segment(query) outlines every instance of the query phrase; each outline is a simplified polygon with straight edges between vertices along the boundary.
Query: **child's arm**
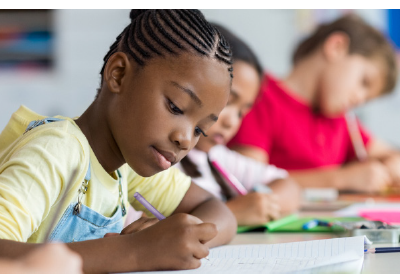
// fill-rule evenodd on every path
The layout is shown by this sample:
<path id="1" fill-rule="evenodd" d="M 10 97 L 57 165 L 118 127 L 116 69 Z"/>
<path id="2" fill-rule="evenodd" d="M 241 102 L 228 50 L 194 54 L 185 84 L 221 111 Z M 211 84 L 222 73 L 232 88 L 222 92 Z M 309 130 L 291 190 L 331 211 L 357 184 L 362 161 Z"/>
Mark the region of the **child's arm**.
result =
<path id="1" fill-rule="evenodd" d="M 267 185 L 273 190 L 273 194 L 269 194 L 257 192 L 252 192 L 246 195 L 236 197 L 230 200 L 226 203 L 235 216 L 239 225 L 243 226 L 248 225 L 257 225 L 264 224 L 272 220 L 278 219 L 280 216 L 298 211 L 300 204 L 300 189 L 297 183 L 292 178 L 288 178 L 284 179 L 278 179 Z"/>
<path id="2" fill-rule="evenodd" d="M 256 192 L 252 192 L 242 196 L 238 196 L 226 202 L 226 204 L 235 216 L 237 220 L 238 225 L 242 226 L 246 226 L 261 225 L 266 223 L 272 220 L 278 219 L 281 215 L 281 208 L 278 202 L 278 199 L 276 195 Z"/>
<path id="3" fill-rule="evenodd" d="M 400 187 L 400 151 L 392 147 L 383 141 L 377 139 L 373 139 L 367 148 L 368 157 L 380 160 L 386 167 L 391 177 L 392 181 L 392 185 L 395 187 Z"/>
<path id="4" fill-rule="evenodd" d="M 316 169 L 301 171 L 294 171 L 290 172 L 291 176 L 295 179 L 304 187 L 332 187 L 341 190 L 352 190 L 366 192 L 379 192 L 384 190 L 389 186 L 400 187 L 400 152 L 391 147 L 387 144 L 379 140 L 374 139 L 367 145 L 368 160 L 363 162 L 355 162 L 349 163 L 341 167 L 336 167 L 321 169 Z"/>
<path id="5" fill-rule="evenodd" d="M 84 272 L 112 272 L 178 269 L 192 269 L 200 266 L 200 259 L 208 255 L 209 248 L 227 243 L 232 239 L 236 232 L 237 225 L 234 216 L 222 202 L 192 182 L 188 190 L 173 214 L 165 219 L 155 223 L 151 221 L 152 226 L 139 226 L 140 229 L 129 231 L 122 235 L 111 236 L 102 239 L 71 243 L 67 245 L 72 249 L 80 253 L 84 261 Z"/>
<path id="6" fill-rule="evenodd" d="M 202 188 L 192 182 L 190 187 L 183 199 L 173 214 L 178 213 L 188 213 L 199 218 L 206 223 L 212 223 L 216 225 L 218 232 L 217 236 L 207 243 L 210 248 L 230 242 L 236 233 L 237 225 L 235 217 L 224 203 Z"/>
<path id="7" fill-rule="evenodd" d="M 83 271 L 86 273 L 102 273 L 159 270 L 192 269 L 199 267 L 201 263 L 200 259 L 208 256 L 209 246 L 204 243 L 215 237 L 217 233 L 215 225 L 208 223 L 204 223 L 199 219 L 191 215 L 183 214 L 177 214 L 160 221 L 152 226 L 135 233 L 85 241 L 68 243 L 67 246 L 74 251 L 80 254 L 83 260 Z M 5 258 L 16 259 L 22 257 L 43 245 L 0 239 L 0 258 Z"/>
<path id="8" fill-rule="evenodd" d="M 292 213 L 298 210 L 300 206 L 301 194 L 301 189 L 295 180 L 289 177 L 290 178 L 280 179 L 276 180 L 267 185 L 272 189 L 274 195 L 276 195 L 283 215 L 287 214 Z"/>
<path id="9" fill-rule="evenodd" d="M 297 181 L 303 188 L 335 188 L 339 190 L 351 190 L 363 192 L 368 192 L 372 193 L 382 191 L 387 186 L 391 184 L 391 179 L 386 167 L 380 162 L 376 160 L 369 160 L 362 162 L 353 162 L 340 167 L 337 167 L 309 169 L 300 171 L 291 171 L 290 173 L 291 177 Z"/>
<path id="10" fill-rule="evenodd" d="M 36 248 L 22 257 L 15 259 L 0 259 L 0 273 L 24 274 L 27 273 L 31 274 L 42 273 L 53 273 L 58 274 L 71 273 L 73 274 L 82 273 L 82 260 L 79 255 L 69 250 L 65 244 L 59 243 L 55 243 L 53 244 L 47 244 Z M 14 247 L 17 243 L 15 241 Z"/>

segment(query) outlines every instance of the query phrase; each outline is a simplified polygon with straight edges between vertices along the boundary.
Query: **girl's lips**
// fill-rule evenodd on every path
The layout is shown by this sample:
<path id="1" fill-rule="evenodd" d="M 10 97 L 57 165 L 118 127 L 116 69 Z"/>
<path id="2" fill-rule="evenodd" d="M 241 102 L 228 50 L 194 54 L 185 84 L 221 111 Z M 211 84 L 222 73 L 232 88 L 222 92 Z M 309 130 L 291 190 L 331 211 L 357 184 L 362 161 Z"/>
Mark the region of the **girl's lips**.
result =
<path id="1" fill-rule="evenodd" d="M 168 160 L 164 155 L 159 152 L 156 148 L 152 147 L 153 153 L 155 156 L 157 162 L 159 166 L 160 167 L 164 170 L 169 169 L 167 168 L 171 167 L 171 161 Z"/>
<path id="2" fill-rule="evenodd" d="M 225 142 L 224 136 L 222 134 L 216 133 L 217 134 L 213 134 L 212 137 L 213 141 L 217 144 L 223 145 Z"/>

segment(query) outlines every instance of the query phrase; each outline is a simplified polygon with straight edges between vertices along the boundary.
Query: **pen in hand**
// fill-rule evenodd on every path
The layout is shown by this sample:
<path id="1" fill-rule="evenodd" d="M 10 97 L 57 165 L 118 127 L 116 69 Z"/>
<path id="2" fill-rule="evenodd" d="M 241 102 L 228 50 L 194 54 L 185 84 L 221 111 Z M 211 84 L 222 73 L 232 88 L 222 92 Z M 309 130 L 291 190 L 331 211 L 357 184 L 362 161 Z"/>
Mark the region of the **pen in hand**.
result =
<path id="1" fill-rule="evenodd" d="M 139 193 L 137 191 L 134 195 L 135 198 L 150 212 L 159 220 L 161 220 L 165 219 L 165 216 L 164 216 L 152 205 Z"/>
<path id="2" fill-rule="evenodd" d="M 161 214 L 158 210 L 145 199 L 140 193 L 136 192 L 134 195 L 135 198 L 150 212 L 159 220 L 161 220 L 165 219 L 165 216 Z M 209 260 L 206 256 L 205 259 Z"/>

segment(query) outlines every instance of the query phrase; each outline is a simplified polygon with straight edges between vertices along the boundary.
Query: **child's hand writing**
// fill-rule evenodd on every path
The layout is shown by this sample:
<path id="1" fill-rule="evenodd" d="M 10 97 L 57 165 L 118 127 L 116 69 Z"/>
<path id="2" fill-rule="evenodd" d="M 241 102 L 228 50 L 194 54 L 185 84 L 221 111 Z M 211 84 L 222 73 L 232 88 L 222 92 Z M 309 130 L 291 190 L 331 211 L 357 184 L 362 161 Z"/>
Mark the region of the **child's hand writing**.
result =
<path id="1" fill-rule="evenodd" d="M 397 153 L 393 155 L 386 158 L 382 161 L 383 163 L 386 167 L 390 175 L 392 180 L 392 184 L 391 186 L 397 189 L 400 189 L 400 157 Z"/>
<path id="2" fill-rule="evenodd" d="M 196 217 L 188 214 L 179 213 L 168 217 L 164 220 L 159 221 L 151 226 L 132 234 L 132 248 L 134 248 L 136 269 L 141 271 L 158 270 L 166 270 L 191 269 L 198 268 L 201 264 L 200 260 L 209 254 L 209 249 L 206 243 L 217 235 L 217 229 L 215 225 L 211 223 L 204 223 Z"/>
<path id="3" fill-rule="evenodd" d="M 272 194 L 269 194 L 254 192 L 243 196 L 239 196 L 227 202 L 227 205 L 234 214 L 236 218 L 239 225 L 257 225 L 264 224 L 272 220 L 278 219 L 280 216 L 281 209 L 279 205 L 278 200 L 276 196 Z"/>
<path id="4" fill-rule="evenodd" d="M 363 192 L 372 193 L 381 192 L 388 186 L 392 184 L 392 180 L 388 170 L 386 166 L 382 163 L 376 160 L 370 160 L 363 162 L 357 162 L 349 164 L 343 167 L 339 175 L 343 179 L 345 180 L 344 185 L 348 186 L 347 189 Z"/>
<path id="5" fill-rule="evenodd" d="M 120 234 L 122 235 L 125 234 L 129 234 L 137 232 L 142 230 L 148 227 L 153 225 L 158 222 L 158 219 L 154 218 L 149 218 L 142 216 L 142 217 L 130 224 L 123 229 Z M 119 235 L 119 233 L 108 233 L 103 237 L 108 237 L 112 236 Z"/>

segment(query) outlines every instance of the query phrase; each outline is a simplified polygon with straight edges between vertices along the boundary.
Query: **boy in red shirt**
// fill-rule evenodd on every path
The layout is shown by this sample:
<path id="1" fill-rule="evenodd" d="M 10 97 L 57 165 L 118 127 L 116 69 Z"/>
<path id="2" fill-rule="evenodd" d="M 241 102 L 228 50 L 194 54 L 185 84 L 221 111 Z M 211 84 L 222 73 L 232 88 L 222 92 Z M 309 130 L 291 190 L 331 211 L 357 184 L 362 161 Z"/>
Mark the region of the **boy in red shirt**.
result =
<path id="1" fill-rule="evenodd" d="M 392 91 L 396 83 L 397 71 L 394 52 L 382 34 L 354 15 L 343 17 L 332 23 L 320 26 L 313 35 L 301 43 L 293 55 L 294 66 L 289 76 L 281 81 L 267 75 L 261 90 L 261 96 L 257 103 L 244 119 L 241 128 L 228 145 L 243 154 L 288 170 L 293 177 L 304 187 L 334 187 L 340 190 L 352 190 L 370 192 L 382 191 L 387 185 L 400 186 L 400 154 L 385 143 L 371 136 L 358 121 L 358 127 L 367 152 L 367 160 L 352 162 L 355 158 L 355 152 L 346 123 L 345 114 L 350 109 L 388 92 Z"/>

